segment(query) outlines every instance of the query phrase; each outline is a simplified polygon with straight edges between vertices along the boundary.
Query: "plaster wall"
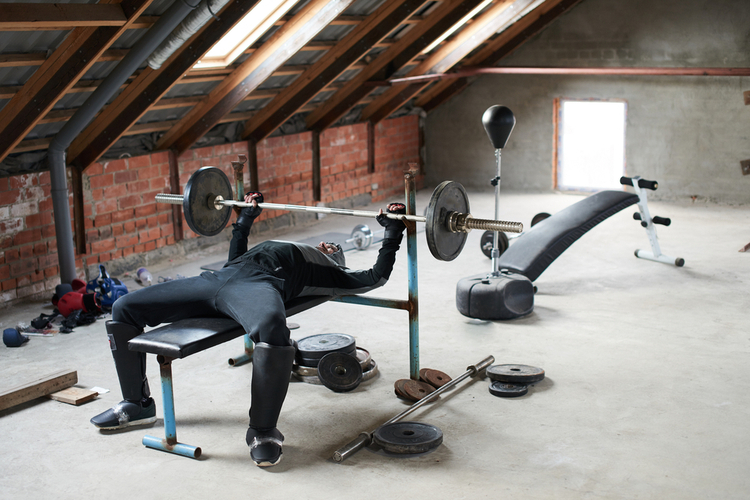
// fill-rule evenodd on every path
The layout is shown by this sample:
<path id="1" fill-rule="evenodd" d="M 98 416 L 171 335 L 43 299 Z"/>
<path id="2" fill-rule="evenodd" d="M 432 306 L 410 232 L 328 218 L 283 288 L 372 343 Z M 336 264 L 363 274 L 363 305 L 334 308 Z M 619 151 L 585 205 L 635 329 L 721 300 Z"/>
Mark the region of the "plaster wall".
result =
<path id="1" fill-rule="evenodd" d="M 744 105 L 743 91 L 750 90 L 750 77 L 596 76 L 565 76 L 493 75 L 478 77 L 467 89 L 429 114 L 424 127 L 427 150 L 427 181 L 432 184 L 444 179 L 458 180 L 468 187 L 489 187 L 489 179 L 495 176 L 495 154 L 481 124 L 482 112 L 495 103 L 510 107 L 518 122 L 502 155 L 502 189 L 510 191 L 548 191 L 553 189 L 554 98 L 617 99 L 627 100 L 626 149 L 626 172 L 660 182 L 655 199 L 702 199 L 732 203 L 750 203 L 750 176 L 741 175 L 740 161 L 750 158 L 750 107 Z M 585 0 L 500 63 L 504 66 L 651 67 L 750 67 L 750 2 L 739 0 L 643 1 Z"/>

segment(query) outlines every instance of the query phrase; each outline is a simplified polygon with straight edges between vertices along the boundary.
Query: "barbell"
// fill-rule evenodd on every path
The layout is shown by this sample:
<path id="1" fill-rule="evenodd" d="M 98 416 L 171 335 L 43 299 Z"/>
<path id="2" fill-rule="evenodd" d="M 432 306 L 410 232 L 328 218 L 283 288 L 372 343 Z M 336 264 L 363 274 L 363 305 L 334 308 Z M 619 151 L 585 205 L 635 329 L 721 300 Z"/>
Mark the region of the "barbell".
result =
<path id="1" fill-rule="evenodd" d="M 450 261 L 456 258 L 463 248 L 469 231 L 475 229 L 519 233 L 524 229 L 522 223 L 474 218 L 469 212 L 469 201 L 465 190 L 460 183 L 452 181 L 443 181 L 433 192 L 424 216 L 385 213 L 386 217 L 408 221 L 426 223 L 426 234 L 428 246 L 433 256 L 439 260 Z M 226 226 L 231 216 L 231 207 L 249 207 L 253 204 L 232 199 L 232 186 L 225 173 L 220 169 L 213 167 L 204 167 L 193 173 L 186 186 L 183 195 L 175 194 L 156 194 L 155 202 L 182 205 L 185 218 L 188 225 L 195 233 L 205 236 L 212 236 L 221 232 Z M 311 212 L 325 214 L 377 218 L 379 212 L 325 207 L 317 207 L 264 202 L 257 205 L 264 209 Z"/>

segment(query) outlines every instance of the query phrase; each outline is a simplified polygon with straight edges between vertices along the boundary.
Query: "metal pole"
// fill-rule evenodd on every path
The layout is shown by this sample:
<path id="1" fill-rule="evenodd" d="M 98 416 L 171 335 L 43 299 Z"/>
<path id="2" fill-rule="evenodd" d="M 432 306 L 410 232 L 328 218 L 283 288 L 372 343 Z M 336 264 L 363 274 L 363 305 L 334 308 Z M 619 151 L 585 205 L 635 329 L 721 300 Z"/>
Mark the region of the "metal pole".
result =
<path id="1" fill-rule="evenodd" d="M 407 230 L 407 250 L 408 260 L 407 264 L 408 280 L 409 324 L 410 370 L 410 378 L 418 381 L 420 368 L 419 355 L 419 322 L 418 299 L 418 265 L 417 256 L 416 223 L 406 224 Z M 407 214 L 414 214 L 416 210 L 415 192 L 416 190 L 414 172 L 408 171 L 404 174 L 405 184 L 405 193 Z"/>
<path id="2" fill-rule="evenodd" d="M 495 184 L 495 209 L 494 214 L 496 220 L 499 216 L 500 186 L 501 180 L 501 157 L 502 149 L 498 147 L 495 151 L 496 155 L 496 176 L 494 180 Z M 499 259 L 500 255 L 499 246 L 499 232 L 495 231 L 493 235 L 493 248 L 491 252 L 493 275 L 496 276 L 499 274 Z"/>

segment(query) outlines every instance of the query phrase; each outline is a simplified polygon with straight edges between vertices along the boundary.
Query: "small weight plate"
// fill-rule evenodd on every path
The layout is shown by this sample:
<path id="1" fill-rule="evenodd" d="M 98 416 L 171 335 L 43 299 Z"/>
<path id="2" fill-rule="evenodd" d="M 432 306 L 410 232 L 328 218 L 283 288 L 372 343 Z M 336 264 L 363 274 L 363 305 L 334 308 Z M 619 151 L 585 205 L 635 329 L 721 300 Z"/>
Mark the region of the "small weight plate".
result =
<path id="1" fill-rule="evenodd" d="M 295 362 L 292 369 L 293 373 L 297 374 L 301 376 L 313 376 L 317 378 L 317 367 L 309 367 L 300 365 Z"/>
<path id="2" fill-rule="evenodd" d="M 521 384 L 526 385 L 538 382 L 544 379 L 545 373 L 543 369 L 527 365 L 507 364 L 501 365 L 492 365 L 486 369 L 487 376 L 492 380 L 502 382 L 514 384 Z"/>
<path id="3" fill-rule="evenodd" d="M 369 364 L 371 360 L 371 356 L 369 352 L 365 349 L 357 347 L 356 350 L 356 356 L 362 367 L 364 371 Z"/>
<path id="4" fill-rule="evenodd" d="M 494 245 L 494 231 L 486 231 L 481 235 L 480 246 L 482 251 L 486 257 L 490 258 L 492 257 L 491 253 Z M 498 245 L 499 254 L 501 255 L 509 248 L 509 240 L 507 236 L 504 232 L 499 232 Z"/>
<path id="5" fill-rule="evenodd" d="M 356 343 L 354 337 L 345 334 L 337 333 L 329 333 L 310 336 L 302 339 L 298 341 L 297 356 L 301 358 L 314 359 L 320 359 L 325 355 L 332 352 L 342 352 L 354 354 L 356 351 Z"/>
<path id="6" fill-rule="evenodd" d="M 294 360 L 299 366 L 311 368 L 317 368 L 320 360 L 321 359 L 301 357 L 298 352 Z M 356 348 L 353 348 L 347 351 L 335 351 L 350 355 L 356 357 Z"/>
<path id="7" fill-rule="evenodd" d="M 441 371 L 427 368 L 424 368 L 419 371 L 420 380 L 436 388 L 440 388 L 441 387 L 452 380 L 450 376 Z"/>
<path id="8" fill-rule="evenodd" d="M 318 376 L 323 385 L 335 392 L 347 392 L 353 390 L 361 383 L 363 375 L 362 367 L 356 357 L 345 353 L 337 352 L 331 352 L 322 357 L 318 366 Z"/>
<path id="9" fill-rule="evenodd" d="M 233 198 L 231 185 L 226 175 L 222 170 L 214 167 L 204 167 L 193 173 L 184 189 L 183 202 L 183 214 L 190 229 L 196 233 L 205 236 L 213 236 L 219 234 L 226 226 L 231 216 L 232 211 L 230 206 L 226 205 L 219 210 L 214 207 L 213 201 L 218 194 L 228 201 Z"/>
<path id="10" fill-rule="evenodd" d="M 371 359 L 367 366 L 364 369 L 363 373 L 362 382 L 370 380 L 376 376 L 379 372 L 378 366 L 374 359 Z"/>
<path id="11" fill-rule="evenodd" d="M 544 220 L 550 217 L 550 214 L 545 212 L 540 212 L 533 217 L 531 221 L 531 227 L 535 226 L 535 225 Z"/>
<path id="12" fill-rule="evenodd" d="M 299 380 L 303 382 L 315 385 L 322 385 L 322 383 L 317 375 L 313 376 L 309 376 L 301 375 L 295 372 L 293 372 L 293 376 Z"/>
<path id="13" fill-rule="evenodd" d="M 380 427 L 373 432 L 373 441 L 387 452 L 399 454 L 414 454 L 423 453 L 437 448 L 443 442 L 443 433 L 438 427 L 431 425 L 418 422 L 410 422 L 396 422 L 384 425 Z"/>
<path id="14" fill-rule="evenodd" d="M 352 241 L 351 242 L 354 247 L 359 250 L 364 250 L 368 248 L 372 242 L 373 238 L 373 234 L 369 227 L 363 224 L 359 224 L 353 229 L 350 237 Z"/>
<path id="15" fill-rule="evenodd" d="M 489 389 L 490 393 L 496 396 L 501 397 L 509 398 L 522 396 L 528 393 L 528 388 L 526 385 L 506 383 L 505 382 L 493 381 L 490 385 Z"/>
<path id="16" fill-rule="evenodd" d="M 470 213 L 468 195 L 460 183 L 452 181 L 445 181 L 437 186 L 432 195 L 427 208 L 425 231 L 429 249 L 436 259 L 446 261 L 452 261 L 459 255 L 465 244 L 468 234 L 464 232 L 452 232 L 447 228 L 446 220 L 450 212 Z"/>
<path id="17" fill-rule="evenodd" d="M 394 385 L 394 390 L 397 396 L 406 400 L 416 402 L 435 391 L 434 387 L 424 382 L 408 379 L 399 379 Z"/>
<path id="18" fill-rule="evenodd" d="M 404 399 L 408 399 L 408 397 L 405 391 L 404 390 L 404 384 L 410 380 L 411 379 L 398 379 L 394 384 L 394 391 L 397 397 Z"/>

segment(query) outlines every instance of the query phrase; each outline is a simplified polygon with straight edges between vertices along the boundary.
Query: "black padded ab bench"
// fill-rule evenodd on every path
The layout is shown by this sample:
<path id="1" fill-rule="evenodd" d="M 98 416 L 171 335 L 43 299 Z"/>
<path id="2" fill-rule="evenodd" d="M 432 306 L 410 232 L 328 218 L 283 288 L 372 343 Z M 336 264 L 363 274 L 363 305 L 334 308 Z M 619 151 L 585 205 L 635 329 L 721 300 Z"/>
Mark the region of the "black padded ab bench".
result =
<path id="1" fill-rule="evenodd" d="M 173 360 L 183 358 L 221 344 L 245 334 L 244 329 L 232 319 L 225 317 L 214 317 L 212 318 L 193 318 L 181 320 L 155 329 L 140 335 L 129 341 L 128 346 L 131 351 L 155 354 L 160 367 L 162 394 L 164 409 L 165 438 L 145 435 L 142 441 L 145 446 L 193 458 L 200 458 L 202 448 L 177 442 L 171 364 Z M 329 296 L 314 296 L 294 299 L 286 304 L 286 313 L 288 317 L 316 306 L 334 298 Z"/>

